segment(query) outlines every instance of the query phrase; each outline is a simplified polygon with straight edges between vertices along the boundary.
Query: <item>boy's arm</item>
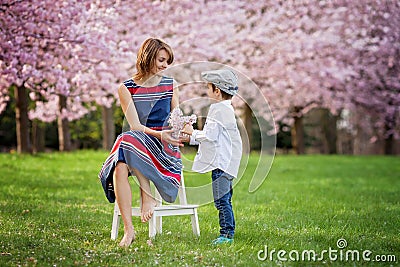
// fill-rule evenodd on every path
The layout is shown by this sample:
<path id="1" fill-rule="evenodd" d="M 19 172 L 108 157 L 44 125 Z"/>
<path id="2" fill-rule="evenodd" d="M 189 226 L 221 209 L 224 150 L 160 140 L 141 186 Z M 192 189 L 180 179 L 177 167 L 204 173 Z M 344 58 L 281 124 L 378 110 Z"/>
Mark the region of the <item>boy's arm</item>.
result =
<path id="1" fill-rule="evenodd" d="M 218 123 L 212 120 L 207 120 L 207 121 L 203 129 L 204 130 L 194 130 L 191 136 L 195 141 L 200 142 L 204 141 L 205 140 L 212 141 L 216 141 L 218 137 L 219 133 L 219 127 Z"/>
<path id="2" fill-rule="evenodd" d="M 217 118 L 222 118 L 219 110 L 214 107 L 216 106 L 211 105 L 203 130 L 194 130 L 192 125 L 187 125 L 183 128 L 182 133 L 190 135 L 190 145 L 196 145 L 206 140 L 212 142 L 216 142 L 221 131 L 223 126 L 221 122 L 219 122 Z"/>
<path id="3" fill-rule="evenodd" d="M 198 145 L 201 143 L 197 141 L 196 142 L 195 136 L 194 138 L 195 134 L 193 134 L 199 130 L 194 130 L 192 134 L 192 135 L 189 136 L 190 140 L 189 141 L 189 145 Z"/>
<path id="4" fill-rule="evenodd" d="M 212 119 L 208 118 L 206 122 L 203 130 L 194 130 L 192 126 L 190 125 L 186 125 L 182 131 L 182 133 L 187 134 L 190 136 L 190 145 L 196 145 L 200 143 L 205 140 L 207 140 L 213 142 L 217 141 L 219 133 L 220 133 L 220 127 L 219 123 Z"/>

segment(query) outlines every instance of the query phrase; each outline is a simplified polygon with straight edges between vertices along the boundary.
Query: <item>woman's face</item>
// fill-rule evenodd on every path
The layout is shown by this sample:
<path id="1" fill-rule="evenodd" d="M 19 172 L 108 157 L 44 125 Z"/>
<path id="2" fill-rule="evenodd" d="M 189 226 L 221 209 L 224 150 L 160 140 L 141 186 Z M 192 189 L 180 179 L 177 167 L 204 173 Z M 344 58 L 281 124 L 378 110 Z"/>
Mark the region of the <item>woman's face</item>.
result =
<path id="1" fill-rule="evenodd" d="M 169 56 L 166 50 L 164 49 L 160 49 L 162 50 L 159 50 L 156 57 L 154 66 L 152 72 L 152 74 L 155 74 L 166 69 L 168 65 L 167 60 L 168 62 Z"/>

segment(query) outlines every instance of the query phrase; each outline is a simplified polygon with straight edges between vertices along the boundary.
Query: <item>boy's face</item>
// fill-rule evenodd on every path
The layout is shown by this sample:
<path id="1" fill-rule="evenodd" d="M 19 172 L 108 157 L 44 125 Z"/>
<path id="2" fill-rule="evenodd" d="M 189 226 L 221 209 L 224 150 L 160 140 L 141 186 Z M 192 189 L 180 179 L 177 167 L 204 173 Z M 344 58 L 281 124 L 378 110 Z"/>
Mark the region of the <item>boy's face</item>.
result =
<path id="1" fill-rule="evenodd" d="M 208 97 L 212 99 L 217 101 L 221 101 L 222 100 L 222 96 L 220 92 L 220 88 L 219 90 L 218 88 L 214 91 L 211 83 L 207 83 L 207 87 L 208 87 L 207 93 Z"/>

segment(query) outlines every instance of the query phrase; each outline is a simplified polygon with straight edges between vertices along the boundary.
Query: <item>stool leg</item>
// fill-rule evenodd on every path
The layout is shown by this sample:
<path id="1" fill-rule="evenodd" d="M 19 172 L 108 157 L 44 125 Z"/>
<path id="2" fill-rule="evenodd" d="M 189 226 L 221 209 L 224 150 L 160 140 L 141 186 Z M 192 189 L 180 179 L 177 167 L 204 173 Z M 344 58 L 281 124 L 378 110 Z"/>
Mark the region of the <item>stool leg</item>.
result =
<path id="1" fill-rule="evenodd" d="M 152 217 L 149 221 L 149 236 L 150 238 L 154 238 L 156 234 L 156 222 L 154 214 L 153 215 Z"/>
<path id="2" fill-rule="evenodd" d="M 119 208 L 117 204 L 118 203 L 115 203 L 113 215 L 112 227 L 111 232 L 111 238 L 112 240 L 116 240 L 118 235 L 118 230 L 120 222 L 120 213 Z"/>
<path id="3" fill-rule="evenodd" d="M 200 236 L 200 230 L 199 226 L 198 217 L 197 208 L 194 208 L 193 213 L 193 215 L 191 215 L 192 224 L 192 228 L 194 235 L 199 236 Z"/>
<path id="4" fill-rule="evenodd" d="M 155 217 L 156 225 L 156 232 L 159 234 L 163 233 L 162 232 L 162 216 L 157 216 Z"/>

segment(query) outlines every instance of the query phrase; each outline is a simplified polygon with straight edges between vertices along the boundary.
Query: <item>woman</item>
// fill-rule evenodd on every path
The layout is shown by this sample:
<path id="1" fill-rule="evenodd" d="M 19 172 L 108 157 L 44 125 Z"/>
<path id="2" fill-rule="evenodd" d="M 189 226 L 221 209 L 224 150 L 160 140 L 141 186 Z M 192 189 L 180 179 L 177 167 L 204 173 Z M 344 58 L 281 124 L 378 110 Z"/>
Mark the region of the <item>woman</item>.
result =
<path id="1" fill-rule="evenodd" d="M 124 224 L 124 235 L 119 246 L 129 246 L 135 238 L 134 228 L 132 224 L 132 197 L 128 176 L 133 175 L 137 177 L 141 190 L 141 222 L 146 222 L 152 217 L 156 203 L 151 194 L 149 179 L 153 182 L 165 201 L 174 202 L 176 198 L 180 182 L 182 166 L 179 149 L 180 141 L 172 137 L 172 131 L 165 127 L 170 111 L 179 105 L 178 90 L 173 85 L 173 79 L 159 75 L 174 59 L 172 50 L 169 45 L 159 39 L 149 38 L 143 43 L 138 52 L 136 66 L 137 72 L 132 78 L 122 83 L 118 90 L 121 106 L 131 130 L 123 133 L 116 140 L 109 156 L 105 162 L 99 175 L 101 181 L 107 197 L 110 202 L 117 201 Z"/>

